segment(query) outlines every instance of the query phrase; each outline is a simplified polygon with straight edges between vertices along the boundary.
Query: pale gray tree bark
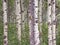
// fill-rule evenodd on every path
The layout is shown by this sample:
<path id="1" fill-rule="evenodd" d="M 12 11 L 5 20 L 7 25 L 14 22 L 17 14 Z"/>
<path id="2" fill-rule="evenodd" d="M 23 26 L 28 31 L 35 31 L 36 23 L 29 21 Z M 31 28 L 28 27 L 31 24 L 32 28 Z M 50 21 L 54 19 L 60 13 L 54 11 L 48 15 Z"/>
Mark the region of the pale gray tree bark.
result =
<path id="1" fill-rule="evenodd" d="M 30 36 L 30 45 L 39 45 L 40 43 L 39 37 L 38 24 L 38 0 L 29 0 L 29 24 Z"/>
<path id="2" fill-rule="evenodd" d="M 7 0 L 2 0 L 3 2 L 3 17 L 4 29 L 4 45 L 8 45 L 8 27 L 7 16 Z"/>
<path id="3" fill-rule="evenodd" d="M 51 16 L 51 0 L 48 0 L 48 5 L 47 10 L 48 22 L 48 45 L 52 45 L 52 27 Z"/>
<path id="4" fill-rule="evenodd" d="M 34 0 L 34 36 L 35 40 L 34 38 L 35 42 L 35 45 L 39 45 L 40 43 L 39 36 L 38 25 L 38 0 Z"/>
<path id="5" fill-rule="evenodd" d="M 55 11 L 55 0 L 52 0 L 52 41 L 53 45 L 56 45 L 56 17 L 55 14 L 56 16 Z"/>
<path id="6" fill-rule="evenodd" d="M 22 0 L 15 0 L 16 2 L 16 13 L 15 11 L 16 15 L 16 25 L 18 38 L 19 42 L 21 41 L 21 10 L 20 3 L 21 5 L 20 1 Z"/>
<path id="7" fill-rule="evenodd" d="M 30 45 L 34 45 L 34 0 L 29 0 L 29 7 L 28 11 L 29 17 L 28 15 L 29 21 L 29 28 L 30 40 Z"/>
<path id="8" fill-rule="evenodd" d="M 25 20 L 25 9 L 24 4 L 24 0 L 21 0 L 21 13 L 22 17 L 21 15 L 22 22 L 22 26 L 21 24 L 22 28 L 21 27 L 22 31 L 25 30 L 24 26 L 25 22 L 24 18 Z"/>
<path id="9" fill-rule="evenodd" d="M 40 36 L 40 45 L 42 45 L 42 5 L 43 7 L 42 2 L 44 0 L 39 0 L 39 24 Z"/>

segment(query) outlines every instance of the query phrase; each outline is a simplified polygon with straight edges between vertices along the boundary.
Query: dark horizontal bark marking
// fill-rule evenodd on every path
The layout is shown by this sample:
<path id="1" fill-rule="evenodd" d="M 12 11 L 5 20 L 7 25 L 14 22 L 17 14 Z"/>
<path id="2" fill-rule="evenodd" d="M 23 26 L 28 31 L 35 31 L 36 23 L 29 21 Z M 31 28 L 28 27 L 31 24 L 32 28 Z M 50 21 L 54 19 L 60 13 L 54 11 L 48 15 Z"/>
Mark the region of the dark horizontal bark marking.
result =
<path id="1" fill-rule="evenodd" d="M 24 21 L 25 20 L 21 21 L 24 22 Z"/>
<path id="2" fill-rule="evenodd" d="M 55 20 L 51 23 L 54 25 L 56 25 L 56 20 Z"/>
<path id="3" fill-rule="evenodd" d="M 38 20 L 34 21 L 37 23 L 38 23 Z"/>
<path id="4" fill-rule="evenodd" d="M 55 4 L 55 2 L 52 3 Z"/>
<path id="5" fill-rule="evenodd" d="M 4 2 L 7 2 L 7 0 L 4 0 Z"/>
<path id="6" fill-rule="evenodd" d="M 4 10 L 7 11 L 7 9 Z"/>
<path id="7" fill-rule="evenodd" d="M 8 22 L 6 22 L 5 25 L 8 25 Z"/>
<path id="8" fill-rule="evenodd" d="M 56 40 L 57 39 L 53 39 L 52 41 Z"/>
<path id="9" fill-rule="evenodd" d="M 21 10 L 21 14 L 22 13 L 25 11 Z"/>
<path id="10" fill-rule="evenodd" d="M 51 25 L 50 21 L 49 23 L 48 21 L 48 25 Z"/>
<path id="11" fill-rule="evenodd" d="M 8 43 L 6 42 L 8 41 L 4 40 L 4 44 Z"/>
<path id="12" fill-rule="evenodd" d="M 17 2 L 18 5 L 20 2 Z"/>
<path id="13" fill-rule="evenodd" d="M 21 3 L 24 4 L 24 3 L 25 2 Z"/>
<path id="14" fill-rule="evenodd" d="M 7 36 L 4 35 L 4 39 L 6 39 Z"/>
<path id="15" fill-rule="evenodd" d="M 49 3 L 49 6 L 51 6 L 51 3 Z"/>

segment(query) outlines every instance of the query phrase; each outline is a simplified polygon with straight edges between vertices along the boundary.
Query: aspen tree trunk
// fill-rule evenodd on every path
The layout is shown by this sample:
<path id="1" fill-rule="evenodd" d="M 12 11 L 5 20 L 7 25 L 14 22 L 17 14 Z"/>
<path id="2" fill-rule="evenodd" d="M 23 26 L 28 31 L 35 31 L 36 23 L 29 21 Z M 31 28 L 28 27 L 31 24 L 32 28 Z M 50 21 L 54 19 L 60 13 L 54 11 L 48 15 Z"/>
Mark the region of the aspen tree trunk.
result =
<path id="1" fill-rule="evenodd" d="M 21 41 L 21 9 L 20 4 L 20 0 L 15 0 L 16 2 L 16 25 L 18 38 L 19 42 Z"/>
<path id="2" fill-rule="evenodd" d="M 53 40 L 52 38 L 53 42 L 52 40 L 53 44 L 54 45 L 56 45 L 56 21 L 55 10 L 55 0 L 52 0 L 52 32 L 53 38 L 52 36 Z"/>
<path id="3" fill-rule="evenodd" d="M 8 24 L 7 19 L 7 0 L 3 0 L 3 16 L 4 28 L 4 45 L 8 45 L 8 27 L 7 22 Z"/>
<path id="4" fill-rule="evenodd" d="M 35 45 L 39 45 L 40 43 L 39 36 L 38 25 L 38 0 L 34 0 L 34 36 L 35 40 L 34 38 L 35 42 Z"/>
<path id="5" fill-rule="evenodd" d="M 34 2 L 33 4 L 34 0 L 29 0 L 29 7 L 28 11 L 29 17 L 29 28 L 30 40 L 30 45 L 34 45 Z"/>
<path id="6" fill-rule="evenodd" d="M 48 21 L 48 45 L 52 45 L 52 29 L 51 18 L 51 0 L 48 0 L 48 7 L 47 11 Z"/>
<path id="7" fill-rule="evenodd" d="M 25 30 L 26 32 L 25 27 L 26 24 L 25 23 L 25 18 L 26 12 L 24 4 L 25 4 L 25 0 L 21 0 L 21 13 L 22 11 L 21 15 L 22 13 L 21 20 L 22 18 L 22 23 L 21 27 L 23 28 L 21 28 L 22 32 L 21 30 L 22 34 L 21 38 L 24 39 L 22 41 L 26 42 L 24 41 L 26 40 L 23 38 L 27 37 L 26 36 L 25 32 L 26 34 Z M 26 18 L 27 18 L 27 17 L 26 16 Z"/>
<path id="8" fill-rule="evenodd" d="M 40 35 L 40 45 L 42 45 L 42 1 L 44 0 L 40 0 L 39 3 L 39 23 Z"/>
<path id="9" fill-rule="evenodd" d="M 22 26 L 21 24 L 22 28 L 22 32 L 24 29 L 24 21 L 25 23 L 24 19 L 25 13 L 24 1 L 25 0 L 21 0 L 21 11 L 22 17 L 21 15 L 22 21 Z"/>

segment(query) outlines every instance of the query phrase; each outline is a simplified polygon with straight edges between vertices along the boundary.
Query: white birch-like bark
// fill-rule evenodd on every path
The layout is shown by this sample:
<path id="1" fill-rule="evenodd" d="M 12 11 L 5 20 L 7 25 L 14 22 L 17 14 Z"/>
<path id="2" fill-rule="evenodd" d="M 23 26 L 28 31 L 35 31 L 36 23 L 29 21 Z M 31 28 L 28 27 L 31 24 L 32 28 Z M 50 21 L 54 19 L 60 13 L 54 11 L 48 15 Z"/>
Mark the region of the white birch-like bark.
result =
<path id="1" fill-rule="evenodd" d="M 22 0 L 15 0 L 16 2 L 16 25 L 18 38 L 19 42 L 21 41 L 21 10 L 20 3 L 21 5 L 20 1 Z"/>
<path id="2" fill-rule="evenodd" d="M 51 18 L 51 0 L 48 0 L 48 7 L 47 11 L 48 21 L 48 45 L 52 45 L 52 29 Z"/>
<path id="3" fill-rule="evenodd" d="M 40 45 L 42 45 L 42 1 L 44 0 L 40 0 L 39 3 L 39 23 L 40 35 Z"/>
<path id="4" fill-rule="evenodd" d="M 2 0 L 3 2 L 3 17 L 4 29 L 4 45 L 8 45 L 8 27 L 7 16 L 7 0 Z"/>
<path id="5" fill-rule="evenodd" d="M 39 45 L 40 43 L 39 37 L 38 24 L 38 0 L 29 0 L 29 24 L 30 36 L 30 45 Z"/>
<path id="6" fill-rule="evenodd" d="M 25 28 L 24 27 L 25 19 L 24 21 L 25 12 L 24 1 L 25 0 L 21 0 L 21 11 L 22 17 L 21 15 L 22 21 L 22 26 L 21 24 L 22 28 L 22 32 Z"/>
<path id="7" fill-rule="evenodd" d="M 53 35 L 52 39 L 53 45 L 56 45 L 56 21 L 55 10 L 55 0 L 52 0 L 52 37 Z"/>
<path id="8" fill-rule="evenodd" d="M 34 2 L 33 4 L 34 0 L 29 0 L 29 7 L 28 11 L 29 17 L 28 15 L 29 19 L 29 28 L 30 40 L 30 45 L 34 45 Z"/>
<path id="9" fill-rule="evenodd" d="M 40 43 L 39 36 L 38 25 L 38 0 L 34 0 L 34 35 L 35 45 L 39 45 Z"/>

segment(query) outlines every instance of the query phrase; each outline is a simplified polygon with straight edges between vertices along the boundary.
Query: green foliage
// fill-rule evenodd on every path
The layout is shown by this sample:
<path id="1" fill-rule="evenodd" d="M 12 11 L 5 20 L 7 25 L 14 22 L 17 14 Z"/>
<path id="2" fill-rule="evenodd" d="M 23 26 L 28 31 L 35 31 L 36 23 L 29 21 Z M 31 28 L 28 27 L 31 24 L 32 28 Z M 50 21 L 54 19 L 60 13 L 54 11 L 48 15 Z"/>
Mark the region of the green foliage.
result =
<path id="1" fill-rule="evenodd" d="M 56 0 L 56 5 L 59 10 L 60 8 L 60 0 Z"/>
<path id="2" fill-rule="evenodd" d="M 22 38 L 21 45 L 29 45 L 29 29 L 28 24 L 25 23 L 25 30 L 22 30 Z"/>
<path id="3" fill-rule="evenodd" d="M 57 45 L 60 45 L 60 24 L 58 24 L 57 29 L 57 34 L 56 39 Z"/>
<path id="4" fill-rule="evenodd" d="M 18 45 L 19 43 L 18 44 L 17 34 L 16 25 L 14 24 L 9 24 L 8 27 L 8 39 L 9 45 Z"/>
<path id="5" fill-rule="evenodd" d="M 8 0 L 9 6 L 13 7 L 14 3 L 15 0 Z"/>
<path id="6" fill-rule="evenodd" d="M 2 7 L 2 0 L 0 0 L 0 10 Z"/>
<path id="7" fill-rule="evenodd" d="M 48 27 L 46 23 L 43 23 L 42 28 L 42 36 L 43 40 L 42 44 L 44 45 L 48 45 Z"/>
<path id="8" fill-rule="evenodd" d="M 4 23 L 0 22 L 0 45 L 3 45 L 3 24 Z"/>
<path id="9" fill-rule="evenodd" d="M 24 7 L 28 7 L 29 3 L 29 0 L 24 0 Z"/>

